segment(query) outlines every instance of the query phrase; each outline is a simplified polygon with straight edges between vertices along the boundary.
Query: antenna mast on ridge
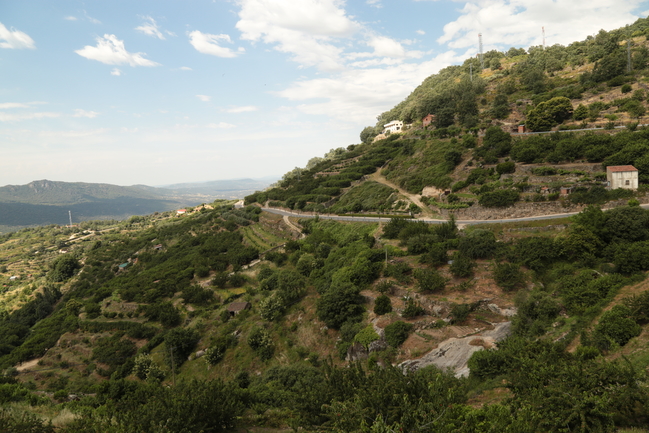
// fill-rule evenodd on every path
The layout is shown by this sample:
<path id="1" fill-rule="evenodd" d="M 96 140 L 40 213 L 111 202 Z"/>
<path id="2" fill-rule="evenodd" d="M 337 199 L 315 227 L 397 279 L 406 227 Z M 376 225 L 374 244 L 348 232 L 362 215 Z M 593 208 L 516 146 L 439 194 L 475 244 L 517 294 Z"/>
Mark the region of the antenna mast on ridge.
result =
<path id="1" fill-rule="evenodd" d="M 484 69 L 484 59 L 483 50 L 482 35 L 480 32 L 478 36 L 479 38 L 479 57 L 481 69 Z"/>
<path id="2" fill-rule="evenodd" d="M 69 226 L 72 227 L 72 222 L 71 211 L 69 211 Z"/>
<path id="3" fill-rule="evenodd" d="M 546 45 L 546 43 L 545 30 L 543 25 L 542 30 L 542 42 L 543 48 L 545 51 Z"/>
<path id="4" fill-rule="evenodd" d="M 632 68 L 631 53 L 631 34 L 627 27 L 627 72 L 631 72 Z"/>

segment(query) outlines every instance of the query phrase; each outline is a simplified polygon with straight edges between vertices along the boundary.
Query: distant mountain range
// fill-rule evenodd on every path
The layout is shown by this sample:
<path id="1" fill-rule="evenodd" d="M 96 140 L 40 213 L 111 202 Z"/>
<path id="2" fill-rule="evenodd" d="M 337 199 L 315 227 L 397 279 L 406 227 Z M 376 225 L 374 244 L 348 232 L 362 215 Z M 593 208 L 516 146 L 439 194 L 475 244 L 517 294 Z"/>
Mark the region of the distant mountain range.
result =
<path id="1" fill-rule="evenodd" d="M 74 222 L 99 219 L 124 219 L 134 215 L 143 215 L 211 202 L 217 199 L 233 199 L 240 198 L 269 186 L 276 178 L 243 179 L 169 185 L 164 188 L 143 185 L 123 186 L 96 183 L 64 182 L 45 180 L 34 181 L 26 185 L 8 185 L 0 188 L 0 232 L 12 231 L 28 226 L 69 223 L 69 211 Z"/>

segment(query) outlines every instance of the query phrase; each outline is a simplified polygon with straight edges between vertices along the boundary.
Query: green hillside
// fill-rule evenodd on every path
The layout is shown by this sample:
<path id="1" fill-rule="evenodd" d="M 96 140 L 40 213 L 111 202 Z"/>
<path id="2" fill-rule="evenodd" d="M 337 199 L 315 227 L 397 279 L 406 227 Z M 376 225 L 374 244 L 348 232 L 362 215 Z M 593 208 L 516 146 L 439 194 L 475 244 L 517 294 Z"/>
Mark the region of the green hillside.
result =
<path id="1" fill-rule="evenodd" d="M 193 206 L 204 202 L 206 198 L 198 196 L 185 197 L 173 191 L 139 186 L 125 187 L 107 184 L 58 182 L 46 180 L 40 180 L 24 185 L 11 185 L 0 187 L 0 232 L 14 231 L 25 227 L 55 224 L 63 225 L 69 223 L 71 211 L 73 223 L 91 220 L 123 220 L 135 215 L 146 215 L 156 212 L 162 212 L 187 206 Z"/>
<path id="2" fill-rule="evenodd" d="M 639 205 L 646 200 L 647 129 L 636 123 L 646 102 L 646 19 L 626 29 L 607 33 L 564 47 L 487 53 L 482 72 L 474 59 L 430 77 L 404 101 L 380 116 L 379 125 L 393 119 L 412 124 L 402 132 L 380 137 L 377 126 L 365 128 L 359 144 L 334 150 L 285 175 L 274 187 L 249 195 L 242 209 L 223 199 L 181 215 L 167 212 L 109 222 L 89 221 L 70 228 L 51 225 L 0 235 L 0 431 L 61 432 L 329 431 L 334 432 L 646 432 L 649 424 L 649 284 L 649 211 Z M 401 217 L 370 223 L 279 216 L 262 210 L 265 205 L 316 213 L 375 213 L 437 217 L 435 224 Z M 539 221 L 457 226 L 460 217 L 566 212 L 574 209 L 575 216 Z M 606 166 L 633 164 L 641 171 L 639 191 L 606 189 L 602 184 Z M 511 127 L 530 122 L 534 129 L 556 129 L 547 134 L 512 136 Z M 631 72 L 621 62 L 628 33 L 633 39 Z M 59 196 L 80 206 L 83 187 Z M 118 199 L 117 190 L 94 191 L 108 201 Z M 432 126 L 418 124 L 425 113 L 437 116 Z M 605 127 L 586 131 L 572 130 L 601 124 Z"/>
<path id="3" fill-rule="evenodd" d="M 503 190 L 511 199 L 495 202 L 499 208 L 527 202 L 549 201 L 540 192 L 559 193 L 562 187 L 570 188 L 577 194 L 560 198 L 567 206 L 609 201 L 621 197 L 602 195 L 599 190 L 608 165 L 633 165 L 640 170 L 641 184 L 647 183 L 646 132 L 642 126 L 647 107 L 649 44 L 646 37 L 649 21 L 643 18 L 627 28 L 599 34 L 568 46 L 532 47 L 527 51 L 513 48 L 505 52 L 491 51 L 484 54 L 485 69 L 481 70 L 479 58 L 467 59 L 462 66 L 451 66 L 429 77 L 403 101 L 379 116 L 377 124 L 366 128 L 360 134 L 361 144 L 337 149 L 322 157 L 314 157 L 304 169 L 296 169 L 286 174 L 276 187 L 247 196 L 247 202 L 323 213 L 417 211 L 417 201 L 407 197 L 387 202 L 350 202 L 346 197 L 373 173 L 379 173 L 379 181 L 401 188 L 426 204 L 423 213 L 446 214 L 445 210 L 489 207 L 493 200 L 481 196 Z M 555 173 L 572 171 L 576 176 L 538 178 L 527 168 L 530 164 L 555 167 Z M 394 120 L 405 122 L 403 130 L 389 135 L 383 134 L 383 125 Z M 432 123 L 424 127 L 422 121 L 428 113 L 434 116 Z M 520 125 L 536 134 L 517 134 Z M 443 190 L 461 195 L 439 196 Z M 598 195 L 595 200 L 584 195 Z"/>

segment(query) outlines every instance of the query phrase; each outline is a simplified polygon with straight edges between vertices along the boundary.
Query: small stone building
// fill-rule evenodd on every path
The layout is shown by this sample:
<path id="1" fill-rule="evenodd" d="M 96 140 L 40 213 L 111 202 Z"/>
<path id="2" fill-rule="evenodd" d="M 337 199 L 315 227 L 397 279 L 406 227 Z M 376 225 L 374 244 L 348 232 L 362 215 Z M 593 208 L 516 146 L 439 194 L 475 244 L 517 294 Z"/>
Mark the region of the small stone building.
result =
<path id="1" fill-rule="evenodd" d="M 432 114 L 429 114 L 423 118 L 422 121 L 422 126 L 425 127 L 429 126 L 429 125 L 435 121 L 436 117 L 436 116 Z"/>
<path id="2" fill-rule="evenodd" d="M 628 165 L 624 166 L 607 166 L 607 176 L 608 186 L 612 189 L 622 188 L 636 190 L 638 187 L 638 170 L 633 166 Z"/>
<path id="3" fill-rule="evenodd" d="M 251 304 L 248 302 L 232 302 L 232 303 L 228 305 L 227 310 L 232 317 L 236 316 L 238 314 L 243 311 L 251 308 Z"/>

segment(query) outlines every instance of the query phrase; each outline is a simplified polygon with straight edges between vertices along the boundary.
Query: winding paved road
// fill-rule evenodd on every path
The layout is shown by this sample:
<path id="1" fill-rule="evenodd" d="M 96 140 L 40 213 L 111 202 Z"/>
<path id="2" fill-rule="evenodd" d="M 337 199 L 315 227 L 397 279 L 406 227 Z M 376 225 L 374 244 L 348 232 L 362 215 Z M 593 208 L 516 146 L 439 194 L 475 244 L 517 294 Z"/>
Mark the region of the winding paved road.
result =
<path id="1" fill-rule="evenodd" d="M 279 209 L 271 208 L 262 208 L 263 211 L 289 217 L 308 218 L 314 218 L 317 216 L 321 219 L 327 219 L 339 221 L 364 222 L 389 222 L 391 217 L 357 217 L 320 214 L 316 215 L 304 213 L 291 212 Z M 457 225 L 470 225 L 490 223 L 500 223 L 515 222 L 530 221 L 561 218 L 575 215 L 580 212 L 567 213 L 529 217 L 504 219 L 480 220 L 456 220 Z M 448 221 L 443 219 L 416 218 L 408 221 L 419 221 L 431 224 L 440 224 Z M 648 208 L 649 205 L 644 205 L 642 207 Z"/>
<path id="2" fill-rule="evenodd" d="M 289 217 L 308 218 L 314 218 L 317 216 L 321 219 L 327 219 L 340 221 L 363 222 L 389 222 L 391 217 L 365 217 L 361 216 L 357 217 L 320 214 L 316 215 L 312 214 L 293 212 L 272 208 L 262 208 L 263 211 Z M 573 212 L 569 213 L 553 214 L 518 218 L 479 220 L 456 220 L 456 224 L 460 226 L 469 225 L 497 223 L 505 223 L 544 220 L 563 218 L 575 215 L 581 212 Z M 419 221 L 431 224 L 440 224 L 448 221 L 443 219 L 417 218 L 408 221 Z M 649 209 L 649 204 L 641 204 L 640 208 Z"/>

